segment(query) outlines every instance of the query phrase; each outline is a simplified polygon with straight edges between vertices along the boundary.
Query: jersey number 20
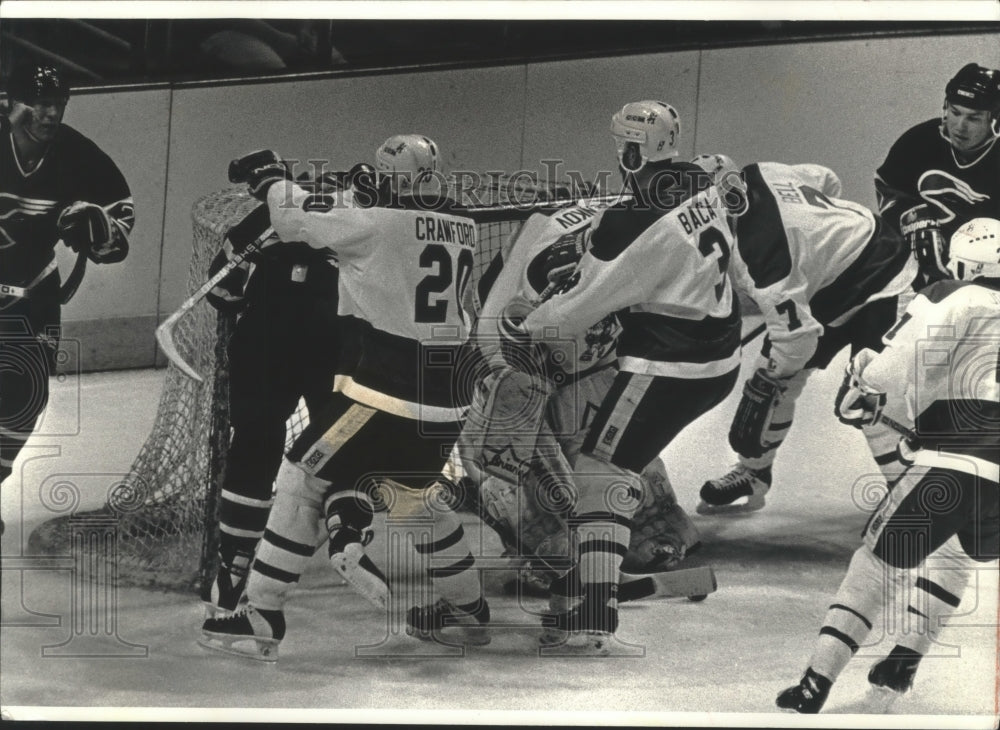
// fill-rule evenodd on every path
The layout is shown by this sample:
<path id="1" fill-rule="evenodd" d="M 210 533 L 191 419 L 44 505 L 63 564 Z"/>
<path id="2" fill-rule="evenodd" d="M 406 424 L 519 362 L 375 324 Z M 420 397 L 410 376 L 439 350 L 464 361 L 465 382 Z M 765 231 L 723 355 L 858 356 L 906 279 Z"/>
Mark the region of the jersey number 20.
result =
<path id="1" fill-rule="evenodd" d="M 419 323 L 447 323 L 449 302 L 447 298 L 438 298 L 431 302 L 431 294 L 445 294 L 454 284 L 455 302 L 460 312 L 463 292 L 471 277 L 474 261 L 472 252 L 468 249 L 462 249 L 458 255 L 457 267 L 453 267 L 451 255 L 445 246 L 438 244 L 427 244 L 419 256 L 419 264 L 422 269 L 434 269 L 434 272 L 427 275 L 417 284 L 414 302 L 414 322 Z"/>

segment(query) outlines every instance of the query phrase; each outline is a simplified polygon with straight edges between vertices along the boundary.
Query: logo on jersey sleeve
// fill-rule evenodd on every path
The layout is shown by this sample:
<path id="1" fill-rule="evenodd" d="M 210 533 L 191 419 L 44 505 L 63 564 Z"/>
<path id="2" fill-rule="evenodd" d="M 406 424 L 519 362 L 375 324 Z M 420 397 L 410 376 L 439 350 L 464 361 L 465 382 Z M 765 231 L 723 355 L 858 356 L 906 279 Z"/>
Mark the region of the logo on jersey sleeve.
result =
<path id="1" fill-rule="evenodd" d="M 929 170 L 920 177 L 917 184 L 917 189 L 922 198 L 939 209 L 943 214 L 940 222 L 947 223 L 953 220 L 957 215 L 967 212 L 970 207 L 989 200 L 990 196 L 976 191 L 968 183 L 950 174 L 940 170 Z"/>

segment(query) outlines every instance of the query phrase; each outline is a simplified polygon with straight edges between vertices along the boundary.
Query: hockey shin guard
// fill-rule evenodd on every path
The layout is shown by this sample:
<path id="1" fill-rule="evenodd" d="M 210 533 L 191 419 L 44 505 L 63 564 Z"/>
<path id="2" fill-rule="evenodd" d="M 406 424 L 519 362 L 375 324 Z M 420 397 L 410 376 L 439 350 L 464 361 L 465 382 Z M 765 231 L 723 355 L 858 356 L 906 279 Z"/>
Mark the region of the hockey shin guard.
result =
<path id="1" fill-rule="evenodd" d="M 426 490 L 415 490 L 393 482 L 390 487 L 395 490 L 390 516 L 393 532 L 398 534 L 408 522 L 417 529 L 412 532 L 413 546 L 435 590 L 452 604 L 464 606 L 477 602 L 482 596 L 480 576 L 460 519 L 452 509 L 449 494 L 439 483 Z M 426 603 L 418 598 L 414 604 Z"/>
<path id="2" fill-rule="evenodd" d="M 247 595 L 251 604 L 258 608 L 276 610 L 281 608 L 290 589 L 296 584 L 322 538 L 320 524 L 322 496 L 329 483 L 309 475 L 288 460 L 284 460 L 278 473 L 276 498 L 248 580 Z"/>
<path id="3" fill-rule="evenodd" d="M 579 492 L 574 513 L 570 520 L 574 528 L 580 580 L 585 593 L 589 590 L 608 591 L 598 586 L 618 586 L 621 565 L 631 540 L 632 518 L 641 503 L 643 495 L 642 481 L 638 474 L 599 460 L 587 454 L 581 454 L 577 460 L 574 477 Z M 611 590 L 611 601 L 617 603 Z"/>
<path id="4" fill-rule="evenodd" d="M 931 649 L 947 621 L 957 609 L 971 577 L 973 565 L 971 560 L 952 538 L 930 556 L 921 567 L 913 571 L 914 580 L 910 587 L 909 599 L 906 609 L 906 630 L 896 637 L 896 644 L 923 656 Z"/>
<path id="5" fill-rule="evenodd" d="M 855 551 L 846 574 L 828 610 L 809 664 L 817 672 L 831 681 L 835 680 L 869 635 L 876 620 L 890 610 L 909 577 L 907 570 L 890 566 L 875 556 L 866 545 Z"/>

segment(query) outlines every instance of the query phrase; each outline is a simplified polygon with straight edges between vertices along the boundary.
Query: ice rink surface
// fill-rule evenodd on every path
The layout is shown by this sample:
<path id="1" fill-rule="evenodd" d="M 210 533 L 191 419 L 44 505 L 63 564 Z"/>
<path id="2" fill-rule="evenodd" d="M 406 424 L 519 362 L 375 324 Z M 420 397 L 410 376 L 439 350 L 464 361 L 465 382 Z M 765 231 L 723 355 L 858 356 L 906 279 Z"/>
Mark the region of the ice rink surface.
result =
<path id="1" fill-rule="evenodd" d="M 400 636 L 399 627 L 334 579 L 321 556 L 315 560 L 285 609 L 289 628 L 276 665 L 212 654 L 194 644 L 203 610 L 196 596 L 120 587 L 113 619 L 119 641 L 110 642 L 105 658 L 64 656 L 71 631 L 71 580 L 69 570 L 4 570 L 2 589 L 3 628 L 0 632 L 0 704 L 6 717 L 91 717 L 394 722 L 852 727 L 997 727 L 998 710 L 998 563 L 984 564 L 965 595 L 960 610 L 918 672 L 915 689 L 883 717 L 863 716 L 867 669 L 894 644 L 885 625 L 876 623 L 871 646 L 863 646 L 838 681 L 820 718 L 775 713 L 774 696 L 801 676 L 826 609 L 842 577 L 870 507 L 875 467 L 860 433 L 838 424 L 831 411 L 844 360 L 843 353 L 826 372 L 817 374 L 802 396 L 794 427 L 779 456 L 764 511 L 731 518 L 695 516 L 705 548 L 690 561 L 714 566 L 720 588 L 702 603 L 664 599 L 623 605 L 619 648 L 607 658 L 540 656 L 534 641 L 541 599 L 499 595 L 504 574 L 487 573 L 495 626 L 492 644 L 465 652 Z M 44 423 L 20 457 L 0 505 L 8 529 L 1 540 L 4 559 L 21 556 L 30 530 L 52 514 L 42 500 L 42 485 L 63 474 L 86 486 L 79 509 L 103 505 L 107 487 L 126 472 L 153 422 L 164 372 L 150 371 L 93 374 L 56 380 Z M 680 502 L 692 513 L 702 481 L 725 472 L 734 460 L 725 436 L 739 394 L 735 391 L 726 403 L 694 424 L 663 454 Z M 498 555 L 499 540 L 468 518 L 467 527 L 484 555 Z M 216 714 L 185 708 L 219 708 Z"/>

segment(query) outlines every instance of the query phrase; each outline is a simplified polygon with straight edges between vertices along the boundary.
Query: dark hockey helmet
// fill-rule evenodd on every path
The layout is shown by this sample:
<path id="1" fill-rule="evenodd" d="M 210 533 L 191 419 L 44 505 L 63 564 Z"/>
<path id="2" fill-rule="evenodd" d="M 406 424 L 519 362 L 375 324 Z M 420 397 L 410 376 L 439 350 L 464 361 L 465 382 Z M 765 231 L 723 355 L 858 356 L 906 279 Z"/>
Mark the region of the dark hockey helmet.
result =
<path id="1" fill-rule="evenodd" d="M 39 65 L 28 65 L 15 68 L 8 80 L 7 89 L 9 99 L 21 101 L 30 105 L 35 103 L 40 99 L 49 99 L 67 101 L 70 95 L 70 87 L 57 69 L 51 66 Z"/>
<path id="2" fill-rule="evenodd" d="M 1000 113 L 1000 71 L 983 67 L 973 63 L 969 63 L 960 69 L 957 73 L 946 85 L 945 96 L 946 102 L 974 109 L 988 110 L 995 115 Z"/>

